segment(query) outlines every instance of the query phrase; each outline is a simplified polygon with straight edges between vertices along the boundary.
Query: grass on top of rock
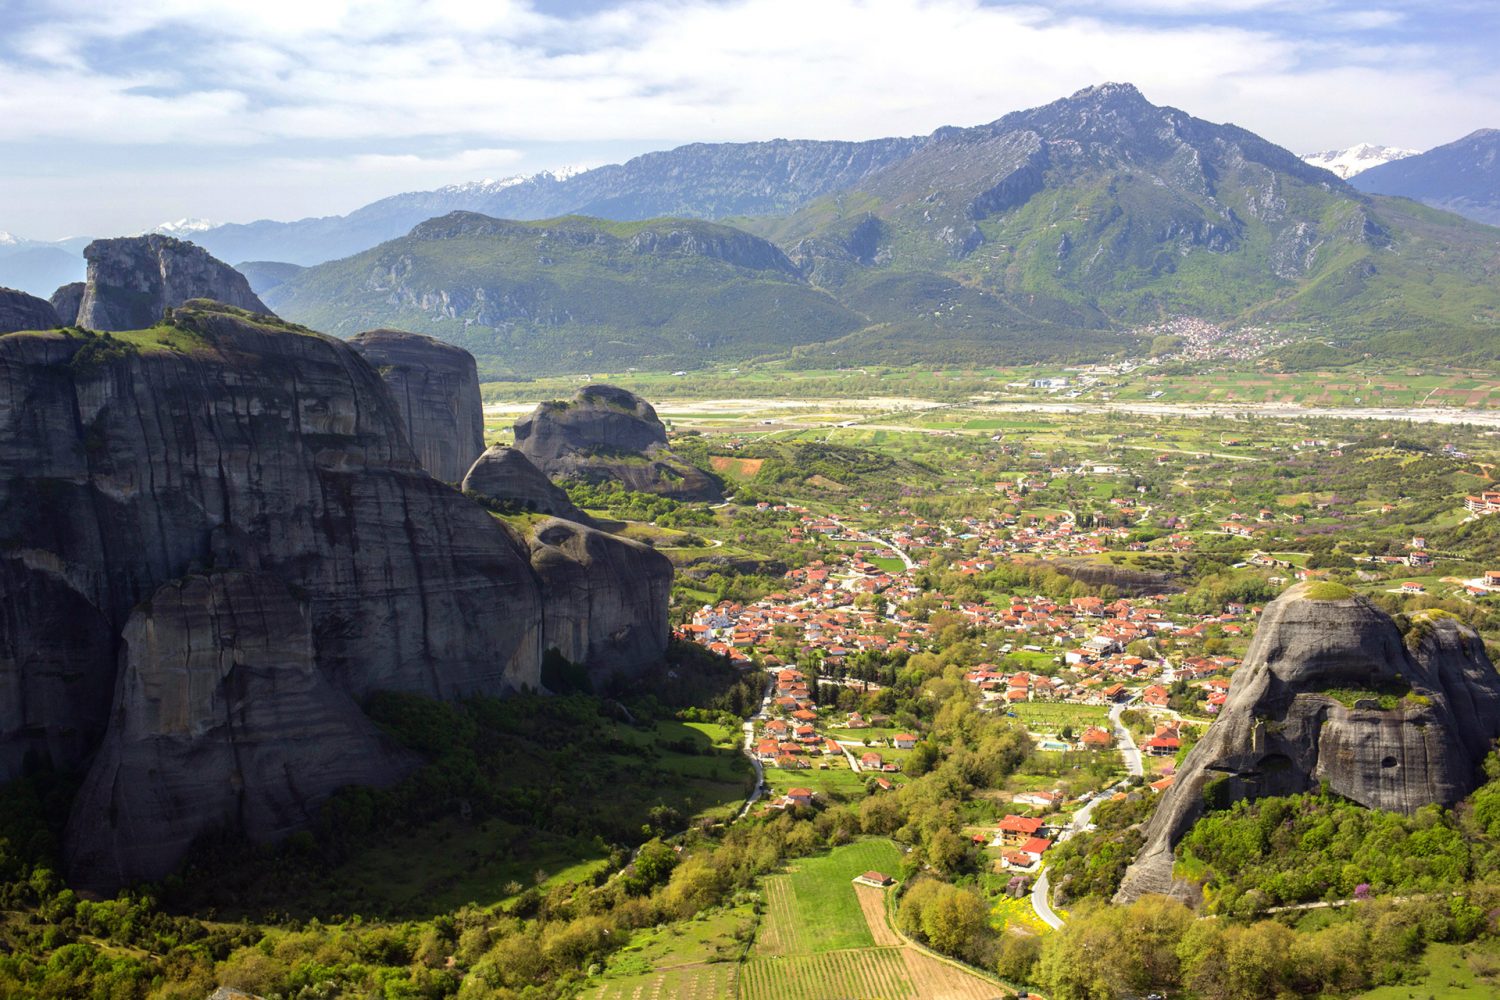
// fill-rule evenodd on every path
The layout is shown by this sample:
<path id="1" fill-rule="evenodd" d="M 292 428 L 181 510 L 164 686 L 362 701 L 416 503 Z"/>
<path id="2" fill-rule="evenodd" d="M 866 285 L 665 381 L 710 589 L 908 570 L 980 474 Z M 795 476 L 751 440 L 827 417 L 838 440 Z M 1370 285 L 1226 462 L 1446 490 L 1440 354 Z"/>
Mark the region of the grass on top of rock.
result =
<path id="1" fill-rule="evenodd" d="M 1317 601 L 1334 601 L 1343 600 L 1353 597 L 1355 592 L 1342 584 L 1330 581 L 1319 581 L 1308 585 L 1301 594 L 1305 599 Z"/>

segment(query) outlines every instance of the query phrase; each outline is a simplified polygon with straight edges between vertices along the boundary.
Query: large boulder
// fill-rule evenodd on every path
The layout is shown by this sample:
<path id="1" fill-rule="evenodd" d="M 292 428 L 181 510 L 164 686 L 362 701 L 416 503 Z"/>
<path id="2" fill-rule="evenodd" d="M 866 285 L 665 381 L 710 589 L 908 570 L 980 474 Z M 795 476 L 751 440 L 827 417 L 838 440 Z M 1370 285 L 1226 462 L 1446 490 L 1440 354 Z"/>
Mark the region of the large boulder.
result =
<path id="1" fill-rule="evenodd" d="M 57 315 L 60 325 L 73 326 L 77 324 L 79 312 L 86 287 L 86 282 L 72 282 L 61 286 L 50 296 L 50 303 Z"/>
<path id="2" fill-rule="evenodd" d="M 543 648 L 556 650 L 571 662 L 585 665 L 596 682 L 615 674 L 628 674 L 660 662 L 665 653 L 669 634 L 667 615 L 674 569 L 669 559 L 649 546 L 555 517 L 537 525 L 531 540 L 531 563 L 543 586 Z"/>
<path id="3" fill-rule="evenodd" d="M 1481 762 L 1500 733 L 1500 680 L 1477 635 L 1443 612 L 1418 612 L 1404 636 L 1393 620 L 1368 601 L 1332 584 L 1320 583 L 1295 586 L 1267 607 L 1243 664 L 1233 676 L 1229 696 L 1217 720 L 1192 750 L 1145 829 L 1145 844 L 1122 884 L 1120 900 L 1186 888 L 1173 883 L 1173 849 L 1207 808 L 1222 808 L 1240 800 L 1313 791 L 1321 787 L 1368 807 L 1410 813 L 1429 803 L 1452 805 L 1481 783 Z"/>
<path id="4" fill-rule="evenodd" d="M 376 369 L 392 395 L 418 459 L 431 475 L 444 482 L 458 483 L 484 449 L 484 419 L 475 359 L 466 350 L 426 336 L 397 330 L 380 329 L 358 334 L 349 343 Z"/>
<path id="5" fill-rule="evenodd" d="M 48 301 L 18 290 L 0 287 L 0 334 L 26 330 L 47 330 L 62 325 L 56 312 Z"/>
<path id="6" fill-rule="evenodd" d="M 519 449 L 495 444 L 481 454 L 463 478 L 462 491 L 488 501 L 522 510 L 547 514 L 585 525 L 594 525 L 593 520 L 571 502 L 566 492 L 551 481 Z"/>
<path id="7" fill-rule="evenodd" d="M 75 884 L 108 888 L 136 878 L 159 879 L 172 871 L 198 837 L 231 829 L 256 841 L 274 840 L 309 824 L 319 804 L 342 786 L 383 786 L 400 779 L 416 761 L 393 745 L 345 692 L 330 683 L 318 670 L 310 611 L 271 575 L 232 572 L 188 577 L 162 586 L 129 617 L 123 632 L 124 665 L 115 696 L 116 719 L 76 799 L 64 849 Z"/>
<path id="8" fill-rule="evenodd" d="M 195 299 L 208 299 L 260 314 L 271 313 L 254 293 L 243 275 L 194 244 L 159 234 L 96 240 L 84 249 L 88 273 L 76 320 L 77 325 L 96 331 L 117 331 L 149 328 L 161 321 L 164 311 Z"/>
<path id="9" fill-rule="evenodd" d="M 608 385 L 589 385 L 579 390 L 571 400 L 541 402 L 533 412 L 514 425 L 515 447 L 552 479 L 574 479 L 592 483 L 617 482 L 632 491 L 652 493 L 677 499 L 716 501 L 724 499 L 718 483 L 711 475 L 674 456 L 668 448 L 666 430 L 652 406 L 632 392 Z"/>

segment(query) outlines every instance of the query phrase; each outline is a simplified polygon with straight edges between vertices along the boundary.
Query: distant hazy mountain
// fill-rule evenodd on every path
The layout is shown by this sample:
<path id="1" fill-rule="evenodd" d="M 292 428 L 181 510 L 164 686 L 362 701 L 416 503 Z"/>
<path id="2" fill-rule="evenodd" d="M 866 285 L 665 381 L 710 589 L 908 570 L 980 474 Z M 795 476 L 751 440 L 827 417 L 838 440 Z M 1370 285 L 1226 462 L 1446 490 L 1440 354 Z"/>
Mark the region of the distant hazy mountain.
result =
<path id="1" fill-rule="evenodd" d="M 1028 318 L 1066 328 L 1118 329 L 1179 312 L 1227 322 L 1289 322 L 1358 337 L 1423 329 L 1435 340 L 1441 331 L 1482 330 L 1500 350 L 1500 291 L 1486 274 L 1500 262 L 1500 241 L 1488 230 L 1360 194 L 1335 177 L 1241 127 L 1210 123 L 1173 108 L 1152 106 L 1134 87 L 1109 83 L 978 128 L 943 130 L 921 149 L 835 198 L 823 198 L 786 218 L 748 220 L 749 229 L 774 240 L 820 284 L 873 317 L 881 311 L 864 301 L 874 288 L 917 305 L 925 297 L 916 289 L 941 275 Z M 999 307 L 963 325 L 964 306 L 947 305 L 850 338 L 867 357 L 896 357 L 911 343 L 931 352 L 946 342 L 953 356 L 994 348 Z"/>
<path id="2" fill-rule="evenodd" d="M 1419 154 L 1414 150 L 1364 143 L 1360 143 L 1346 149 L 1304 154 L 1301 158 L 1306 162 L 1329 170 L 1345 180 L 1370 168 Z"/>
<path id="3" fill-rule="evenodd" d="M 1359 175 L 1354 183 L 1361 191 L 1406 197 L 1492 225 L 1500 225 L 1500 129 L 1481 129 L 1453 142 L 1414 156 L 1373 168 Z"/>
<path id="4" fill-rule="evenodd" d="M 814 198 L 849 187 L 871 173 L 921 147 L 925 138 L 852 142 L 780 140 L 740 144 L 693 144 L 582 172 L 553 172 L 397 195 L 373 203 L 345 216 L 220 226 L 192 237 L 223 260 L 279 260 L 308 265 L 347 256 L 404 234 L 421 221 L 455 211 L 473 211 L 500 218 L 534 220 L 574 213 L 625 221 L 669 216 L 711 219 L 791 211 Z"/>
<path id="5" fill-rule="evenodd" d="M 300 265 L 274 261 L 252 261 L 238 264 L 234 268 L 246 277 L 252 289 L 257 295 L 264 296 L 267 292 L 302 272 L 305 268 Z"/>
<path id="6" fill-rule="evenodd" d="M 11 243 L 0 242 L 0 285 L 21 290 L 38 297 L 47 298 L 61 285 L 80 280 L 84 277 L 86 266 L 80 251 L 76 249 L 66 249 L 54 244 L 11 237 Z"/>

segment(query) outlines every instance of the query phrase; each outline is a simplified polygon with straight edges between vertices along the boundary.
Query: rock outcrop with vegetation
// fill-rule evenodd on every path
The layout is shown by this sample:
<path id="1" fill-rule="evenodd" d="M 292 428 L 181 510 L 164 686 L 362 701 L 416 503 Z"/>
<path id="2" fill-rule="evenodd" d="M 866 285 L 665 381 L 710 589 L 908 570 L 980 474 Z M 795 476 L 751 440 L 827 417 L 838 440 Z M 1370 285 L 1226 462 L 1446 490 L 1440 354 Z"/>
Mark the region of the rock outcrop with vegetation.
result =
<path id="1" fill-rule="evenodd" d="M 375 691 L 402 691 L 443 699 L 538 687 L 548 631 L 597 670 L 629 670 L 664 653 L 666 620 L 648 565 L 576 585 L 568 557 L 590 566 L 634 565 L 635 546 L 612 538 L 558 550 L 538 572 L 530 544 L 509 526 L 420 468 L 391 395 L 373 368 L 346 342 L 215 303 L 195 302 L 175 310 L 170 324 L 110 335 L 68 330 L 0 336 L 0 731 L 0 782 L 39 767 L 89 770 L 67 831 L 69 871 L 82 884 L 103 888 L 168 871 L 194 836 L 220 829 L 264 839 L 295 828 L 336 784 L 398 777 L 400 769 L 350 708 Z M 631 609 L 657 618 L 629 622 Z"/>
<path id="2" fill-rule="evenodd" d="M 1482 784 L 1482 762 L 1500 732 L 1500 679 L 1477 635 L 1443 612 L 1418 612 L 1404 636 L 1392 619 L 1368 601 L 1339 586 L 1315 583 L 1297 585 L 1266 608 L 1243 665 L 1234 675 L 1228 699 L 1215 722 L 1191 752 L 1145 828 L 1145 844 L 1125 878 L 1119 898 L 1174 891 L 1173 850 L 1206 810 L 1225 807 L 1241 800 L 1314 791 L 1321 787 L 1367 807 L 1409 813 L 1429 804 L 1452 805 Z"/>
<path id="3" fill-rule="evenodd" d="M 466 350 L 419 334 L 384 329 L 364 332 L 351 339 L 350 344 L 379 372 L 398 408 L 411 443 L 423 467 L 436 479 L 457 484 L 484 450 L 484 419 L 475 359 Z"/>
<path id="4" fill-rule="evenodd" d="M 571 502 L 566 492 L 551 481 L 520 450 L 502 445 L 495 445 L 486 450 L 475 462 L 463 479 L 462 490 L 486 502 L 518 511 L 532 511 L 587 525 L 593 525 L 593 520 Z"/>
<path id="5" fill-rule="evenodd" d="M 120 331 L 144 329 L 160 321 L 165 310 L 195 299 L 209 299 L 255 313 L 271 312 L 250 288 L 244 276 L 194 244 L 156 233 L 143 236 L 96 240 L 83 250 L 88 265 L 85 287 L 76 318 L 77 325 L 95 331 Z"/>
<path id="6" fill-rule="evenodd" d="M 549 478 L 593 483 L 618 482 L 628 490 L 688 500 L 722 501 L 721 489 L 712 476 L 674 456 L 668 448 L 666 430 L 651 404 L 628 391 L 608 385 L 590 385 L 579 390 L 571 400 L 544 402 L 515 425 L 515 447 Z"/>

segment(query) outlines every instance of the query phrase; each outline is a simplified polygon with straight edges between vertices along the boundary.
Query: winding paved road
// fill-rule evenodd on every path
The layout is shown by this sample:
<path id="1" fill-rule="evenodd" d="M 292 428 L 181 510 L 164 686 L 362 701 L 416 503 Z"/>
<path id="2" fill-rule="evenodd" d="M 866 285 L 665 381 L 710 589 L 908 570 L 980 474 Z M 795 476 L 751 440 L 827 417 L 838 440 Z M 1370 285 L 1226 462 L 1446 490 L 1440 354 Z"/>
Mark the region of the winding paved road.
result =
<path id="1" fill-rule="evenodd" d="M 1143 761 L 1133 737 L 1120 720 L 1121 715 L 1133 702 L 1116 703 L 1110 710 L 1109 717 L 1129 777 L 1140 777 L 1144 775 Z M 1093 811 L 1109 794 L 1126 787 L 1128 778 L 1100 791 L 1077 810 L 1056 839 L 1060 843 L 1089 828 Z M 1032 906 L 1038 917 L 1053 929 L 1062 928 L 1064 921 L 1050 905 L 1050 883 L 1048 870 L 1044 867 L 1038 876 L 1031 893 Z"/>

